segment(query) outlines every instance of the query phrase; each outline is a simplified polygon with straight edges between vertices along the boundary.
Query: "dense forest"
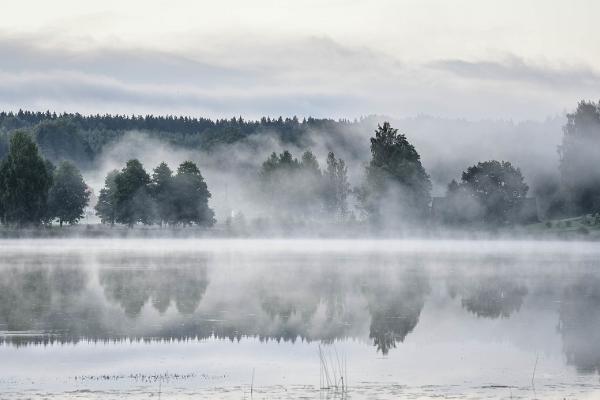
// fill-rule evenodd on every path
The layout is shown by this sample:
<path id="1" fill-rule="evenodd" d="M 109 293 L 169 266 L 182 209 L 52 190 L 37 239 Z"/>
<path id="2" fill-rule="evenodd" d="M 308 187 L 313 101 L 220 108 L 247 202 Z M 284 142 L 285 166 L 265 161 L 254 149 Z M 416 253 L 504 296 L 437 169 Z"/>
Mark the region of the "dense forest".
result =
<path id="1" fill-rule="evenodd" d="M 313 130 L 330 131 L 342 130 L 347 126 L 357 122 L 309 118 L 301 121 L 297 118 L 263 118 L 258 121 L 246 121 L 241 118 L 213 120 L 202 118 L 159 116 L 84 115 L 67 113 L 34 112 L 21 110 L 16 113 L 8 112 L 0 112 L 0 159 L 7 155 L 10 136 L 16 130 L 25 129 L 31 132 L 44 155 L 52 162 L 65 159 L 87 166 L 100 154 L 105 146 L 118 140 L 128 131 L 142 131 L 153 137 L 174 145 L 197 149 L 209 149 L 220 144 L 229 144 L 262 132 L 275 132 L 284 142 L 295 143 L 301 139 L 305 133 Z"/>
<path id="2" fill-rule="evenodd" d="M 560 160 L 555 178 L 538 179 L 534 191 L 529 190 L 532 177 L 525 177 L 520 168 L 509 160 L 473 160 L 472 165 L 465 165 L 461 176 L 448 182 L 445 197 L 433 196 L 431 177 L 422 163 L 418 149 L 397 129 L 387 122 L 379 125 L 370 139 L 370 158 L 366 164 L 352 166 L 362 171 L 359 182 L 350 183 L 348 168 L 356 159 L 346 160 L 331 150 L 321 165 L 317 155 L 303 145 L 302 137 L 315 132 L 341 132 L 355 128 L 360 122 L 288 118 L 263 118 L 258 121 L 245 121 L 241 118 L 215 121 L 185 117 L 128 116 L 61 114 L 23 111 L 0 114 L 0 221 L 6 225 L 22 226 L 26 225 L 75 224 L 82 218 L 86 207 L 92 207 L 102 223 L 132 227 L 137 224 L 168 226 L 187 225 L 212 226 L 215 222 L 215 214 L 209 203 L 211 182 L 206 181 L 198 165 L 190 160 L 183 161 L 174 173 L 164 161 L 149 174 L 138 159 L 131 159 L 119 170 L 109 171 L 94 204 L 89 203 L 93 191 L 85 184 L 80 169 L 91 169 L 105 147 L 133 130 L 143 131 L 151 138 L 190 150 L 206 152 L 215 146 L 228 146 L 262 132 L 274 132 L 282 144 L 289 147 L 264 159 L 241 185 L 252 187 L 257 195 L 253 200 L 266 214 L 270 222 L 287 224 L 310 223 L 369 226 L 385 229 L 409 229 L 433 225 L 494 228 L 583 215 L 591 225 L 600 224 L 600 173 L 596 165 L 600 155 L 600 103 L 581 101 L 574 112 L 567 115 L 562 142 L 558 149 Z M 239 230 L 245 230 L 244 207 L 239 206 L 237 213 L 223 221 Z M 292 149 L 305 148 L 297 159 Z"/>

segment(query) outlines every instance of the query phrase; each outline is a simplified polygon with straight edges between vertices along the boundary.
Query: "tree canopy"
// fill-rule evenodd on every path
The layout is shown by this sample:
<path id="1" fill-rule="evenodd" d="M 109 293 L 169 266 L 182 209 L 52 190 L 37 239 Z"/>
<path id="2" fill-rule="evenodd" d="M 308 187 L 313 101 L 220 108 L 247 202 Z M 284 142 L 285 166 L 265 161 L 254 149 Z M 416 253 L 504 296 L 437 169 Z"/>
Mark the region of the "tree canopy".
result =
<path id="1" fill-rule="evenodd" d="M 395 224 L 402 220 L 407 221 L 415 221 L 427 218 L 431 199 L 431 183 L 429 177 L 421 163 L 420 156 L 412 144 L 411 145 L 403 134 L 399 134 L 397 129 L 393 128 L 386 122 L 375 131 L 375 136 L 370 139 L 372 159 L 366 169 L 366 182 L 359 192 L 359 196 L 363 209 L 372 221 L 378 224 L 388 221 Z"/>
<path id="2" fill-rule="evenodd" d="M 262 193 L 265 198 L 270 212 L 282 218 L 309 220 L 334 219 L 345 219 L 348 214 L 347 199 L 350 191 L 350 187 L 347 177 L 347 169 L 343 160 L 335 158 L 334 154 L 330 153 L 327 161 L 328 165 L 327 170 L 322 171 L 320 167 L 316 156 L 308 149 L 303 153 L 300 161 L 292 155 L 290 151 L 285 150 L 278 155 L 273 153 L 263 162 L 259 175 Z"/>
<path id="3" fill-rule="evenodd" d="M 115 193 L 116 221 L 131 226 L 138 222 L 149 224 L 152 222 L 153 214 L 153 210 L 149 193 L 148 186 L 150 182 L 150 178 L 140 162 L 136 159 L 132 159 L 127 162 L 125 167 L 121 171 L 115 178 L 116 189 Z"/>
<path id="4" fill-rule="evenodd" d="M 117 188 L 116 179 L 119 174 L 119 170 L 113 170 L 107 174 L 104 182 L 104 186 L 100 191 L 97 203 L 95 207 L 96 214 L 100 219 L 103 224 L 110 224 L 111 226 L 115 224 L 117 216 L 116 212 L 117 208 L 116 203 L 116 196 Z"/>
<path id="5" fill-rule="evenodd" d="M 161 225 L 175 220 L 173 200 L 174 196 L 173 174 L 171 170 L 165 162 L 162 162 L 154 169 L 150 187 L 150 192 L 152 197 L 156 203 L 156 216 L 157 220 Z"/>
<path id="6" fill-rule="evenodd" d="M 510 162 L 492 160 L 480 162 L 463 172 L 460 184 L 455 181 L 451 182 L 448 189 L 448 197 L 454 206 L 452 212 L 459 221 L 466 222 L 480 221 L 487 224 L 502 225 L 519 221 L 521 209 L 529 188 L 524 179 L 519 168 L 515 168 Z"/>
<path id="7" fill-rule="evenodd" d="M 173 175 L 171 170 L 165 162 L 161 163 L 154 169 L 152 178 L 147 174 L 139 160 L 133 159 L 127 162 L 125 167 L 120 171 L 112 171 L 107 176 L 96 206 L 96 213 L 100 218 L 102 223 L 110 224 L 121 223 L 131 227 L 137 223 L 150 224 L 190 225 L 211 226 L 215 223 L 214 213 L 207 203 L 211 195 L 201 173 L 196 164 L 190 161 L 185 161 L 178 167 L 177 174 Z"/>
<path id="8" fill-rule="evenodd" d="M 173 179 L 174 196 L 173 199 L 173 211 L 176 223 L 187 225 L 195 224 L 205 226 L 212 226 L 215 222 L 213 210 L 208 207 L 208 199 L 212 196 L 196 164 L 190 161 L 184 161 L 178 168 L 177 173 Z"/>
<path id="9" fill-rule="evenodd" d="M 2 221 L 9 224 L 26 225 L 37 225 L 45 221 L 47 217 L 47 210 L 48 191 L 52 184 L 52 177 L 49 166 L 39 154 L 37 146 L 28 134 L 22 131 L 18 131 L 11 137 L 9 152 L 0 165 L 0 199 L 2 214 Z"/>
<path id="10" fill-rule="evenodd" d="M 57 218 L 61 226 L 65 223 L 73 224 L 78 222 L 84 215 L 84 209 L 89 201 L 90 193 L 79 170 L 71 163 L 67 161 L 62 161 L 54 173 L 53 183 L 49 191 L 48 202 L 49 212 L 52 219 Z"/>

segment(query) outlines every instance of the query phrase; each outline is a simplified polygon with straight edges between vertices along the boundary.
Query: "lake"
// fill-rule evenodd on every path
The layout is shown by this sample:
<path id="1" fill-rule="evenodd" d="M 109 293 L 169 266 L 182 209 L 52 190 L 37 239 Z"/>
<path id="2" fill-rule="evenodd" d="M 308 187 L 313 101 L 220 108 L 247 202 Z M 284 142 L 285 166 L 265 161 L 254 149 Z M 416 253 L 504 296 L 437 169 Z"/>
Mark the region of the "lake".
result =
<path id="1" fill-rule="evenodd" d="M 500 241 L 359 240 L 45 239 L 0 240 L 0 399 L 192 398 L 251 399 L 350 398 L 354 399 L 503 398 L 591 399 L 600 397 L 600 245 L 592 242 Z"/>

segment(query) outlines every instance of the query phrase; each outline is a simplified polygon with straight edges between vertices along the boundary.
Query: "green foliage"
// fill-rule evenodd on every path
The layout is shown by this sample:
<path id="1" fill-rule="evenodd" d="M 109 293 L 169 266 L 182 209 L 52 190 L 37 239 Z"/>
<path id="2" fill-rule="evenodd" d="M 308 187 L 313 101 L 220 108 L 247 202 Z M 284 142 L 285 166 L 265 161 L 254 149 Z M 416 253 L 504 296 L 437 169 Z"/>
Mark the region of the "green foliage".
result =
<path id="1" fill-rule="evenodd" d="M 148 186 L 150 182 L 150 178 L 141 164 L 136 158 L 128 161 L 125 167 L 116 177 L 115 182 L 116 186 L 115 197 L 114 195 L 116 210 L 116 222 L 122 223 L 131 226 L 138 222 L 146 224 L 152 223 L 153 217 L 153 204 L 149 193 Z"/>
<path id="2" fill-rule="evenodd" d="M 207 149 L 244 140 L 254 135 L 266 132 L 277 135 L 281 142 L 299 144 L 307 134 L 317 131 L 342 133 L 351 122 L 309 118 L 301 121 L 296 118 L 262 118 L 258 121 L 248 121 L 238 118 L 212 120 L 205 118 L 176 117 L 171 115 L 163 116 L 145 115 L 147 116 L 103 115 L 83 115 L 76 113 L 65 113 L 58 115 L 54 113 L 23 111 L 17 113 L 0 112 L 0 158 L 4 157 L 7 151 L 5 144 L 10 136 L 16 129 L 26 129 L 32 131 L 39 143 L 42 154 L 53 161 L 70 160 L 76 163 L 80 168 L 86 166 L 99 155 L 106 146 L 120 139 L 128 131 L 140 131 L 151 137 L 157 138 L 173 145 L 188 148 Z"/>
<path id="3" fill-rule="evenodd" d="M 175 220 L 173 205 L 174 194 L 173 175 L 171 170 L 166 163 L 163 162 L 154 169 L 150 188 L 150 192 L 156 204 L 157 216 L 158 221 L 161 225 Z"/>
<path id="4" fill-rule="evenodd" d="M 47 214 L 47 201 L 48 191 L 52 183 L 52 176 L 46 163 L 38 153 L 38 148 L 27 133 L 20 131 L 14 134 L 11 139 L 9 153 L 0 165 L 0 199 L 3 223 L 22 225 L 37 225 L 45 221 Z"/>
<path id="5" fill-rule="evenodd" d="M 96 209 L 96 213 L 101 219 L 102 223 L 114 224 L 115 222 L 125 224 L 131 227 L 136 223 L 151 224 L 155 223 L 177 225 L 175 224 L 191 225 L 212 226 L 215 222 L 213 210 L 208 207 L 208 200 L 211 195 L 197 166 L 189 160 L 181 164 L 175 177 L 166 163 L 162 163 L 154 169 L 152 178 L 147 174 L 139 160 L 129 160 L 121 172 L 113 171 L 105 178 L 105 187 L 101 190 Z"/>
<path id="6" fill-rule="evenodd" d="M 92 151 L 89 145 L 78 131 L 77 126 L 68 119 L 60 119 L 52 121 L 44 121 L 37 125 L 34 131 L 34 136 L 42 154 L 47 158 L 53 162 L 59 162 L 63 160 L 69 160 L 81 165 L 87 165 L 92 159 Z"/>
<path id="7" fill-rule="evenodd" d="M 186 161 L 179 166 L 176 174 L 173 180 L 173 192 L 175 195 L 173 199 L 173 207 L 175 222 L 185 225 L 195 224 L 205 226 L 212 226 L 215 222 L 213 210 L 208 207 L 208 200 L 211 196 L 206 184 L 196 164 L 190 161 Z"/>
<path id="8" fill-rule="evenodd" d="M 263 164 L 259 174 L 261 189 L 271 214 L 284 219 L 300 219 L 304 220 L 327 218 L 335 219 L 346 218 L 348 214 L 347 199 L 349 192 L 349 185 L 347 179 L 347 169 L 343 160 L 337 160 L 331 152 L 327 171 L 322 172 L 316 157 L 310 150 L 304 152 L 300 162 L 286 150 L 280 154 L 272 153 Z"/>
<path id="9" fill-rule="evenodd" d="M 358 196 L 364 210 L 373 223 L 380 224 L 384 221 L 413 220 L 422 220 L 428 215 L 431 198 L 431 182 L 421 163 L 419 154 L 402 133 L 398 135 L 398 130 L 391 127 L 387 121 L 382 126 L 380 125 L 371 139 L 371 150 L 372 158 L 366 170 L 366 183 L 358 192 Z"/>
<path id="10" fill-rule="evenodd" d="M 463 215 L 467 221 L 479 220 L 488 224 L 497 225 L 518 222 L 520 218 L 521 207 L 529 189 L 519 169 L 512 166 L 510 162 L 491 160 L 469 167 L 462 175 L 460 185 L 452 185 L 454 192 L 449 192 L 449 197 L 459 205 L 462 204 L 463 210 L 462 214 L 458 210 L 455 210 L 458 215 Z"/>
<path id="11" fill-rule="evenodd" d="M 116 181 L 119 171 L 113 170 L 106 175 L 104 187 L 100 191 L 97 203 L 95 207 L 96 214 L 100 219 L 102 223 L 113 225 L 116 221 L 116 196 L 117 188 Z"/>
<path id="12" fill-rule="evenodd" d="M 600 211 L 600 170 L 597 165 L 600 158 L 600 103 L 596 103 L 582 101 L 578 105 L 577 110 L 573 113 L 567 115 L 567 122 L 563 129 L 564 135 L 559 151 L 561 157 L 560 164 L 560 170 L 563 188 L 567 195 L 570 214 L 577 215 L 596 212 Z"/>
<path id="13" fill-rule="evenodd" d="M 67 161 L 62 161 L 54 172 L 53 184 L 49 191 L 48 200 L 49 214 L 52 219 L 57 218 L 61 227 L 64 223 L 75 224 L 84 216 L 84 210 L 89 200 L 90 193 L 78 169 L 71 163 Z"/>

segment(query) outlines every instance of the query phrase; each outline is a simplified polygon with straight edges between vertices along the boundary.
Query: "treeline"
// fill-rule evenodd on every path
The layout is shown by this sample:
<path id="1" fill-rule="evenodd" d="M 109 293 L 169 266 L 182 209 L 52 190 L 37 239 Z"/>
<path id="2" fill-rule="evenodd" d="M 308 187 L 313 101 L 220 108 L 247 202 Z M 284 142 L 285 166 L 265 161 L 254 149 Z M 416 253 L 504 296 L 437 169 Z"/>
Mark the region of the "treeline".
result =
<path id="1" fill-rule="evenodd" d="M 102 223 L 111 224 L 120 223 L 131 227 L 137 223 L 149 225 L 154 224 L 175 226 L 180 225 L 187 226 L 192 225 L 211 226 L 215 223 L 214 212 L 208 205 L 208 201 L 211 195 L 201 173 L 196 164 L 190 161 L 186 161 L 181 164 L 174 175 L 166 163 L 162 163 L 155 168 L 151 177 L 145 170 L 141 163 L 135 158 L 127 162 L 125 167 L 120 171 L 115 170 L 109 173 L 105 180 L 105 186 L 101 189 L 95 209 Z"/>
<path id="2" fill-rule="evenodd" d="M 192 225 L 211 226 L 215 223 L 214 212 L 207 205 L 211 195 L 198 167 L 191 161 L 182 162 L 174 175 L 166 163 L 162 163 L 154 169 L 151 178 L 137 159 L 131 159 L 121 171 L 114 170 L 108 174 L 95 207 L 96 213 L 103 223 L 111 224 L 120 223 L 132 227 L 135 223 L 169 225 Z M 64 223 L 76 224 L 83 218 L 85 209 L 90 199 L 91 189 L 86 185 L 80 172 L 71 162 L 63 161 L 56 167 L 49 161 L 43 159 L 31 137 L 25 131 L 18 131 L 11 137 L 8 154 L 0 164 L 0 223 L 9 226 L 30 226 L 51 225 L 55 220 L 61 227 Z"/>
<path id="3" fill-rule="evenodd" d="M 322 167 L 310 149 L 297 159 L 290 151 L 271 154 L 256 171 L 255 180 L 242 183 L 259 189 L 261 206 L 273 220 L 320 221 L 346 223 L 353 221 L 366 222 L 377 227 L 401 228 L 436 223 L 455 225 L 476 224 L 494 227 L 531 222 L 537 218 L 538 204 L 547 219 L 600 213 L 600 170 L 596 167 L 600 156 L 600 103 L 580 102 L 575 112 L 568 114 L 562 143 L 559 148 L 560 164 L 556 180 L 547 179 L 536 186 L 534 202 L 528 196 L 529 186 L 519 168 L 508 161 L 487 160 L 466 167 L 461 176 L 449 182 L 445 198 L 432 198 L 432 183 L 414 146 L 387 122 L 379 125 L 370 141 L 371 159 L 364 168 L 362 181 L 352 188 L 348 179 L 348 165 L 331 151 Z M 81 219 L 90 194 L 79 172 L 66 155 L 86 153 L 90 141 L 81 140 L 79 128 L 97 126 L 105 121 L 108 126 L 119 120 L 122 128 L 159 126 L 202 127 L 236 126 L 247 134 L 254 129 L 271 125 L 301 130 L 312 124 L 333 122 L 328 120 L 266 119 L 250 123 L 239 119 L 216 121 L 168 117 L 127 117 L 63 115 L 21 112 L 15 115 L 0 113 L 1 126 L 9 121 L 24 121 L 35 126 L 32 135 L 20 130 L 9 132 L 10 141 L 0 167 L 0 217 L 3 224 L 22 224 L 76 223 Z M 109 172 L 94 209 L 103 223 L 128 225 L 143 224 L 212 226 L 215 222 L 214 213 L 208 204 L 211 194 L 197 165 L 190 161 L 182 163 L 175 173 L 163 162 L 148 174 L 138 160 L 132 159 L 122 170 Z M 45 149 L 45 160 L 38 150 L 38 146 Z"/>
<path id="4" fill-rule="evenodd" d="M 347 168 L 344 160 L 336 158 L 335 154 L 331 151 L 328 155 L 325 168 L 321 170 L 316 156 L 309 150 L 303 153 L 301 159 L 294 158 L 292 154 L 286 150 L 280 154 L 272 153 L 268 159 L 264 161 L 258 174 L 261 190 L 264 200 L 274 217 L 287 217 L 307 219 L 314 218 L 324 218 L 328 220 L 343 221 L 350 217 L 348 198 L 351 192 L 347 174 Z"/>
<path id="5" fill-rule="evenodd" d="M 7 112 L 0 112 L 0 159 L 7 155 L 10 138 L 17 130 L 27 130 L 36 142 L 44 156 L 54 162 L 61 160 L 69 160 L 81 166 L 87 166 L 100 154 L 105 146 L 118 140 L 128 131 L 142 131 L 148 135 L 177 146 L 196 149 L 209 149 L 220 144 L 230 144 L 256 134 L 266 132 L 276 133 L 284 143 L 297 143 L 308 132 L 316 130 L 323 131 L 340 131 L 352 123 L 344 120 L 339 121 L 311 118 L 300 120 L 296 117 L 288 118 L 274 118 L 264 117 L 257 121 L 244 120 L 240 117 L 228 119 L 216 119 L 149 115 L 141 116 L 109 115 L 82 115 L 78 113 L 66 113 L 34 112 L 21 110 L 17 113 Z"/>
<path id="6" fill-rule="evenodd" d="M 300 161 L 287 150 L 279 154 L 273 153 L 263 163 L 258 175 L 264 201 L 268 206 L 272 218 L 312 221 L 327 221 L 348 222 L 361 220 L 380 228 L 414 228 L 415 224 L 423 225 L 431 223 L 432 209 L 431 182 L 418 153 L 405 137 L 387 123 L 379 126 L 371 140 L 371 160 L 365 168 L 363 182 L 352 189 L 348 181 L 346 163 L 331 151 L 327 158 L 326 167 L 321 169 L 315 155 L 310 151 L 303 152 Z M 502 225 L 524 222 L 521 212 L 528 188 L 520 171 L 508 162 L 500 162 L 491 160 L 469 167 L 463 176 L 460 184 L 454 181 L 450 184 L 449 201 L 457 207 L 444 209 L 450 218 L 443 218 L 436 221 L 446 223 L 480 223 L 490 225 Z M 355 199 L 355 207 L 349 207 L 349 199 Z"/>
<path id="7" fill-rule="evenodd" d="M 597 165 L 600 158 L 600 103 L 581 101 L 574 113 L 567 114 L 567 123 L 563 129 L 563 140 L 558 149 L 560 156 L 558 179 L 546 178 L 538 182 L 533 198 L 528 196 L 530 188 L 519 167 L 506 160 L 481 161 L 465 169 L 459 178 L 448 183 L 445 197 L 432 199 L 430 177 L 422 165 L 419 153 L 408 140 L 387 122 L 379 126 L 370 140 L 371 160 L 365 168 L 363 182 L 351 189 L 347 179 L 347 168 L 343 160 L 336 159 L 334 153 L 329 154 L 326 170 L 321 170 L 315 156 L 307 150 L 298 161 L 288 150 L 278 155 L 274 153 L 263 163 L 259 176 L 263 191 L 273 215 L 285 213 L 289 216 L 315 220 L 330 217 L 344 221 L 357 218 L 379 227 L 413 227 L 417 224 L 476 225 L 495 227 L 536 222 L 541 215 L 545 220 L 584 215 L 600 216 L 600 170 Z M 348 207 L 348 201 L 352 196 L 356 201 L 355 208 Z"/>
<path id="8" fill-rule="evenodd" d="M 65 222 L 70 224 L 77 223 L 84 215 L 84 209 L 89 199 L 90 192 L 77 168 L 71 162 L 63 161 L 56 167 L 50 162 L 41 158 L 36 145 L 25 132 L 19 131 L 11 137 L 9 152 L 0 164 L 0 221 L 6 225 L 38 225 L 43 223 L 48 224 L 57 219 L 61 226 Z"/>

